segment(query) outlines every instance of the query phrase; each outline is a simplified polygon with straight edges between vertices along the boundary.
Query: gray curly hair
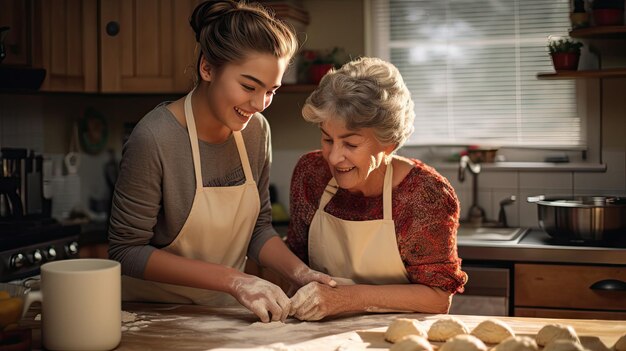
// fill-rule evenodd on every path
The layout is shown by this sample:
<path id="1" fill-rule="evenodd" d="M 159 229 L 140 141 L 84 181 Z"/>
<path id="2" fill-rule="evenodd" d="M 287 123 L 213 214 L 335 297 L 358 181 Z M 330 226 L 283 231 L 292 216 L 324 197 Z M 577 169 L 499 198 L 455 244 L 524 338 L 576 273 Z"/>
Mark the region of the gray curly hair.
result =
<path id="1" fill-rule="evenodd" d="M 324 76 L 319 85 L 312 94 L 308 97 L 302 110 L 302 115 L 307 122 L 320 123 L 332 118 L 341 120 L 349 130 L 357 130 L 363 128 L 373 128 L 376 138 L 384 145 L 391 145 L 396 144 L 394 151 L 401 147 L 414 130 L 413 123 L 415 115 L 413 102 L 409 91 L 398 69 L 390 63 L 377 58 L 363 57 L 347 63 L 337 70 L 332 70 Z"/>

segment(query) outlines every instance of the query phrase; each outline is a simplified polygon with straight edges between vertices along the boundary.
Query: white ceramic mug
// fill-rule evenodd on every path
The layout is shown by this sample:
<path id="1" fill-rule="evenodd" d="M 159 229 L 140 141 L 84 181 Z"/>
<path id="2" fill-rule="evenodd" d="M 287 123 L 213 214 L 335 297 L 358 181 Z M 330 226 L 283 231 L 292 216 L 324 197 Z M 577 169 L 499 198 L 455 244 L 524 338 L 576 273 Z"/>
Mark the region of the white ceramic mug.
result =
<path id="1" fill-rule="evenodd" d="M 121 270 L 119 262 L 103 259 L 74 259 L 51 262 L 41 265 L 41 290 L 28 293 L 26 297 L 25 310 L 33 301 L 40 301 L 42 305 L 42 338 L 43 346 L 49 350 L 110 350 L 116 347 L 121 339 Z"/>

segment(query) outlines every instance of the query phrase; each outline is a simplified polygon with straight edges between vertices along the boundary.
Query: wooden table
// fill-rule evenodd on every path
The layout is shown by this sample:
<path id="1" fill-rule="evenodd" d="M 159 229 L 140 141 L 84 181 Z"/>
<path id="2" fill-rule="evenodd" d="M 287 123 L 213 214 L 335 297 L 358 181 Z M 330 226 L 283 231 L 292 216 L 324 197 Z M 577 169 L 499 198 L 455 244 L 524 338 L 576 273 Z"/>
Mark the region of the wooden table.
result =
<path id="1" fill-rule="evenodd" d="M 257 318 L 242 307 L 215 308 L 193 305 L 169 305 L 159 304 L 125 303 L 123 307 L 124 315 L 136 317 L 134 321 L 123 322 L 122 341 L 116 350 L 205 350 L 209 349 L 234 350 L 252 349 L 257 350 L 387 350 L 392 345 L 384 340 L 384 333 L 388 325 L 398 317 L 419 319 L 427 327 L 443 315 L 411 314 L 376 314 L 358 315 L 333 319 L 321 322 L 302 322 L 290 318 L 285 323 L 275 322 L 266 324 L 258 322 Z M 538 330 L 548 323 L 559 323 L 572 325 L 577 332 L 584 346 L 592 350 L 605 351 L 612 347 L 620 336 L 626 334 L 626 321 L 555 319 L 548 319 L 513 317 L 496 317 L 510 325 L 517 335 L 535 336 Z M 39 311 L 35 306 L 21 322 L 22 326 L 33 328 L 33 349 L 40 349 L 40 322 L 33 318 Z M 471 330 L 483 320 L 493 317 L 458 315 L 457 317 L 465 322 Z M 442 343 L 432 343 L 436 346 Z"/>

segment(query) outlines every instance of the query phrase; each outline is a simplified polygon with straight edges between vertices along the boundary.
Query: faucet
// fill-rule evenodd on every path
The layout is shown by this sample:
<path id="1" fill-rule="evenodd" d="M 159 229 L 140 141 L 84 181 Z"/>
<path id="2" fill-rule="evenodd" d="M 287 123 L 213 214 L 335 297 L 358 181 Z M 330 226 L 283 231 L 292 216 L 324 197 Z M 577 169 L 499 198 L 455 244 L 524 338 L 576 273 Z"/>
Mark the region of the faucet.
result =
<path id="1" fill-rule="evenodd" d="M 467 221 L 473 226 L 480 227 L 485 220 L 486 217 L 485 212 L 478 204 L 478 175 L 481 171 L 481 167 L 479 163 L 474 163 L 468 155 L 464 155 L 460 158 L 458 176 L 459 181 L 462 182 L 465 180 L 465 174 L 466 170 L 469 170 L 473 177 L 472 190 L 472 204 L 469 210 Z"/>

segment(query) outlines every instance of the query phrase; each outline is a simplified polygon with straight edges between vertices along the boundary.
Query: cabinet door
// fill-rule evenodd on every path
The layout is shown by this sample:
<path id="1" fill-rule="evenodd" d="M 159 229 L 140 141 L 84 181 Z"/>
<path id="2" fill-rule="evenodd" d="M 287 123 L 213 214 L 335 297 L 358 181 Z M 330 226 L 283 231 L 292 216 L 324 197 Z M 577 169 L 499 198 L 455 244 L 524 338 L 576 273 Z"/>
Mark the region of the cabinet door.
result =
<path id="1" fill-rule="evenodd" d="M 0 0 L 0 27 L 8 26 L 10 29 L 4 40 L 6 57 L 1 64 L 22 65 L 31 65 L 31 49 L 30 45 L 31 37 L 31 20 L 30 11 L 31 1 L 19 0 Z"/>
<path id="2" fill-rule="evenodd" d="M 100 2 L 100 79 L 102 92 L 185 92 L 191 88 L 194 63 L 194 52 L 195 40 L 188 20 L 197 0 L 109 0 Z"/>
<path id="3" fill-rule="evenodd" d="M 42 66 L 47 69 L 46 78 L 40 89 L 50 91 L 93 92 L 98 91 L 98 69 L 97 0 L 48 0 L 37 2 L 36 16 L 41 27 L 39 32 L 41 41 L 39 45 L 41 52 Z"/>

